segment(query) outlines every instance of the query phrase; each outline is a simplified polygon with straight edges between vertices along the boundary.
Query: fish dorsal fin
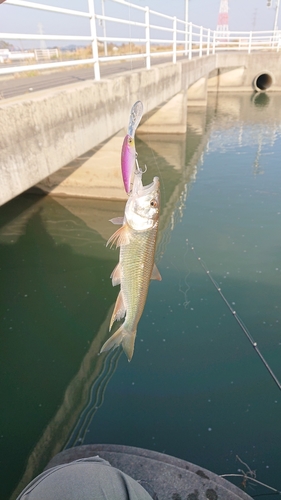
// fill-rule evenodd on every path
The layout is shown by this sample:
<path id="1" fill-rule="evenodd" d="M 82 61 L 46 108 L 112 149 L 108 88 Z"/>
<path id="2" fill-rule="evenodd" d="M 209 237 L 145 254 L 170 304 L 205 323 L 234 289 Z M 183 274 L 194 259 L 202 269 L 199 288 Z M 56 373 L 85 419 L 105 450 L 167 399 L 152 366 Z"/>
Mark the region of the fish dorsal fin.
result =
<path id="1" fill-rule="evenodd" d="M 110 223 L 111 222 L 116 225 L 123 225 L 124 219 L 124 217 L 117 217 L 110 219 Z"/>
<path id="2" fill-rule="evenodd" d="M 152 280 L 156 280 L 161 281 L 162 279 L 161 275 L 155 263 L 154 264 L 152 271 L 151 278 Z"/>
<path id="3" fill-rule="evenodd" d="M 126 308 L 124 304 L 122 291 L 120 289 L 120 291 L 117 298 L 113 312 L 110 323 L 109 330 L 110 331 L 113 324 L 116 319 L 117 321 L 121 319 L 125 316 L 126 312 Z"/>
<path id="4" fill-rule="evenodd" d="M 115 286 L 120 284 L 121 282 L 121 268 L 120 263 L 118 263 L 111 274 L 110 278 L 112 279 L 112 286 Z"/>
<path id="5" fill-rule="evenodd" d="M 111 236 L 107 242 L 106 247 L 110 244 L 111 248 L 114 244 L 118 247 L 122 245 L 126 245 L 130 243 L 130 231 L 129 226 L 126 224 L 120 228 Z"/>

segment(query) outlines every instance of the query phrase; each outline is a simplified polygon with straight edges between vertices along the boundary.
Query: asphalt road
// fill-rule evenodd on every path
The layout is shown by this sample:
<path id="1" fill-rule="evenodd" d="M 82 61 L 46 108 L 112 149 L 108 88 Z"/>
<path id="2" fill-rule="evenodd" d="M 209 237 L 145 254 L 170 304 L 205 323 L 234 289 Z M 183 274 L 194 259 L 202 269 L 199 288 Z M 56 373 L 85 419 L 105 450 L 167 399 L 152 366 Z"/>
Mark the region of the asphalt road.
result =
<path id="1" fill-rule="evenodd" d="M 94 68 L 75 68 L 71 69 L 61 69 L 55 72 L 47 73 L 43 73 L 37 76 L 25 77 L 20 76 L 20 72 L 15 78 L 6 79 L 0 76 L 0 99 L 5 99 L 37 91 L 86 80 L 94 79 Z M 141 60 L 127 61 L 116 63 L 106 63 L 100 65 L 101 78 L 111 77 L 115 74 L 136 69 L 145 68 L 145 59 L 139 59 Z M 171 57 L 158 57 L 152 59 L 153 65 L 171 61 Z"/>

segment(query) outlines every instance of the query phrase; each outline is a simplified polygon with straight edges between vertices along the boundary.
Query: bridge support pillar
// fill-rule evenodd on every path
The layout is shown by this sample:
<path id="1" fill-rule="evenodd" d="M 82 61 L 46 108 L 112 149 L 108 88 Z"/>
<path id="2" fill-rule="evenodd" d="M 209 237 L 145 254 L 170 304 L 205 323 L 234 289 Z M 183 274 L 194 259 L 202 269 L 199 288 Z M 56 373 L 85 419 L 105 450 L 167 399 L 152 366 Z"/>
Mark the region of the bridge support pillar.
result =
<path id="1" fill-rule="evenodd" d="M 92 150 L 76 160 L 49 176 L 39 183 L 36 187 L 47 193 L 58 196 L 75 196 L 87 198 L 95 198 L 121 200 L 127 200 L 127 196 L 124 189 L 122 182 L 120 160 L 121 162 L 121 150 L 125 132 L 122 130 L 108 141 L 96 151 Z"/>
<path id="2" fill-rule="evenodd" d="M 240 66 L 233 69 L 225 68 L 219 68 L 212 72 L 209 78 L 208 83 L 208 91 L 210 92 L 225 91 L 232 92 L 236 90 L 245 90 L 245 76 L 246 70 L 244 66 Z M 253 89 L 249 88 L 248 91 Z"/>
<path id="3" fill-rule="evenodd" d="M 188 107 L 195 106 L 206 106 L 207 104 L 207 78 L 203 77 L 198 80 L 192 85 L 188 88 L 187 95 L 188 103 Z"/>
<path id="4" fill-rule="evenodd" d="M 159 109 L 137 129 L 137 134 L 186 134 L 186 106 L 187 98 L 186 91 L 182 91 L 176 95 Z"/>

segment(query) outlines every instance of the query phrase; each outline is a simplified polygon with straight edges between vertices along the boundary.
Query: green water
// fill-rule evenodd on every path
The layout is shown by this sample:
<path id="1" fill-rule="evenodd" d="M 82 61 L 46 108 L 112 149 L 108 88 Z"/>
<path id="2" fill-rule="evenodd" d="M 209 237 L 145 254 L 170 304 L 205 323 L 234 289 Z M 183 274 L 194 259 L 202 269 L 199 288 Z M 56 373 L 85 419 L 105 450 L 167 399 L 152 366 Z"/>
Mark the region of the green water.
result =
<path id="1" fill-rule="evenodd" d="M 119 350 L 98 357 L 99 349 L 108 336 L 108 326 L 118 287 L 113 289 L 109 276 L 118 259 L 118 251 L 105 248 L 105 242 L 115 229 L 107 220 L 123 213 L 124 203 L 40 197 L 26 193 L 0 208 L 0 277 L 1 281 L 0 386 L 1 403 L 0 432 L 1 500 L 13 499 L 30 479 L 40 472 L 52 456 L 65 447 L 85 443 L 114 443 L 148 448 L 180 457 L 220 474 L 235 473 L 242 467 L 236 459 L 236 454 L 255 471 L 258 480 L 281 490 L 281 465 L 280 392 L 198 261 L 200 257 L 231 305 L 242 319 L 277 377 L 281 380 L 281 231 L 281 94 L 254 96 L 210 96 L 207 110 L 189 110 L 187 137 L 150 137 L 137 143 L 140 164 L 145 163 L 149 166 L 143 182 L 149 183 L 154 174 L 161 177 L 162 211 L 156 260 L 164 281 L 151 283 L 148 299 L 139 325 L 134 356 L 130 364 Z M 247 492 L 251 495 L 267 492 L 259 487 L 248 487 Z"/>

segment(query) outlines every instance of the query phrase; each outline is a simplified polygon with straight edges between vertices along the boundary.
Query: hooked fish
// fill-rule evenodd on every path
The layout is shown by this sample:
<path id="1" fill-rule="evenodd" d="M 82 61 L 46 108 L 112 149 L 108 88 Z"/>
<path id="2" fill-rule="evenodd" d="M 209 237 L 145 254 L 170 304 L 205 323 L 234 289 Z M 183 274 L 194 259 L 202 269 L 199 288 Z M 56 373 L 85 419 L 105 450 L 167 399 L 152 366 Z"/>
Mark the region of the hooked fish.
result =
<path id="1" fill-rule="evenodd" d="M 109 332 L 115 320 L 121 320 L 125 315 L 125 320 L 118 330 L 109 338 L 101 348 L 101 353 L 121 344 L 130 362 L 133 355 L 137 326 L 142 314 L 145 304 L 151 279 L 162 280 L 161 276 L 154 262 L 155 247 L 159 220 L 160 200 L 160 185 L 158 177 L 154 177 L 153 182 L 145 187 L 142 183 L 142 173 L 140 169 L 135 175 L 132 192 L 126 204 L 124 219 L 117 218 L 110 220 L 115 224 L 124 224 L 109 239 L 107 243 L 120 248 L 119 262 L 111 274 L 113 286 L 120 284 L 120 290 L 110 322 Z"/>
<path id="2" fill-rule="evenodd" d="M 132 106 L 129 119 L 128 132 L 124 139 L 122 147 L 121 156 L 121 168 L 124 186 L 127 194 L 129 194 L 131 189 L 131 183 L 133 174 L 135 169 L 135 165 L 137 153 L 136 152 L 134 136 L 143 114 L 143 105 L 141 101 L 138 101 Z"/>

